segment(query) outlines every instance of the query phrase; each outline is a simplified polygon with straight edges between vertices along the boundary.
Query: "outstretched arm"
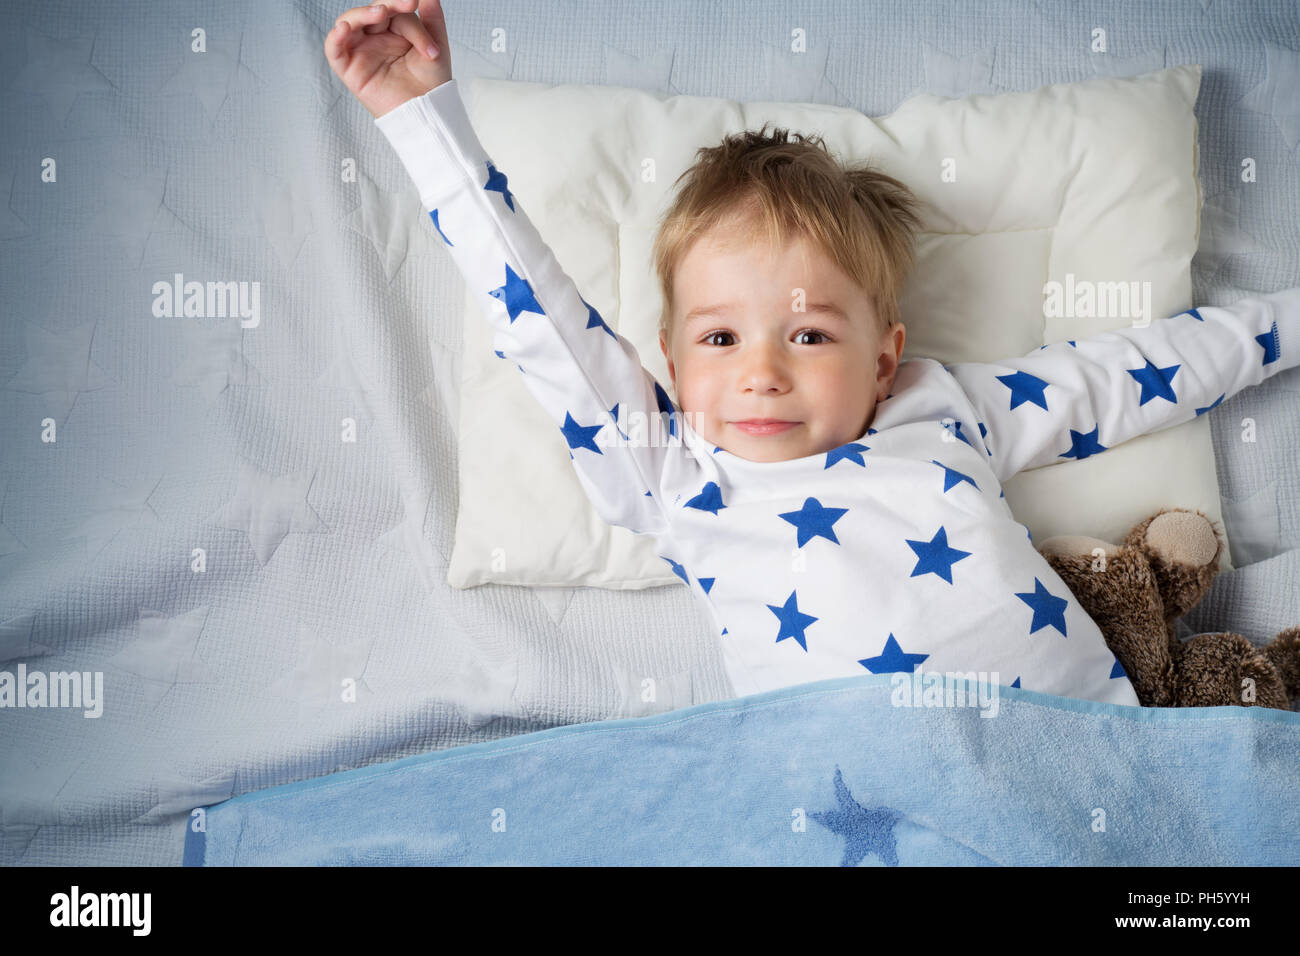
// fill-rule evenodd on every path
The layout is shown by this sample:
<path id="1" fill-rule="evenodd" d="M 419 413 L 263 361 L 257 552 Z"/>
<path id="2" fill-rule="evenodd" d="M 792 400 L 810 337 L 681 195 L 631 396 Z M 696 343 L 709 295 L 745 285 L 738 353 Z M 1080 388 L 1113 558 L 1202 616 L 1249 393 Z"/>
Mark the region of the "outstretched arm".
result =
<path id="1" fill-rule="evenodd" d="M 999 481 L 1024 470 L 1063 461 L 1083 459 L 1138 436 L 1188 422 L 1243 389 L 1300 363 L 1300 287 L 1262 296 L 1242 299 L 1228 307 L 1202 306 L 1140 328 L 1122 328 L 1085 339 L 1048 345 L 1023 357 L 992 363 L 958 363 L 945 367 L 957 379 L 979 415 L 982 435 Z"/>
<path id="2" fill-rule="evenodd" d="M 510 190 L 507 175 L 485 152 L 469 120 L 454 78 L 375 119 L 409 173 L 440 237 L 495 330 L 494 346 L 501 358 L 518 366 L 526 386 L 554 422 L 567 448 L 581 484 L 604 521 L 641 533 L 662 530 L 668 523 L 658 496 L 667 456 L 682 451 L 679 418 L 666 392 L 640 362 L 635 346 L 612 330 L 593 306 L 584 300 L 524 212 L 520 198 Z M 618 425 L 642 414 L 648 422 L 664 411 L 663 428 L 650 428 L 650 435 L 676 436 L 677 442 L 632 440 Z"/>

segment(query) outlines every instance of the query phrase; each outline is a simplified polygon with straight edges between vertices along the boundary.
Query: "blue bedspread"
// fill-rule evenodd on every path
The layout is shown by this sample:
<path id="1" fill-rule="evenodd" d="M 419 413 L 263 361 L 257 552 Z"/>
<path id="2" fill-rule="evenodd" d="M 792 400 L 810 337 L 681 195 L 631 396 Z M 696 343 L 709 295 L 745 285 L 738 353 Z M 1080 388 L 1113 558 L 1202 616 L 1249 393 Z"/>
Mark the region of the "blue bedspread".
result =
<path id="1" fill-rule="evenodd" d="M 1257 708 L 1139 708 L 1087 702 L 999 686 L 995 699 L 932 707 L 889 675 L 869 675 L 813 683 L 646 717 L 579 724 L 426 754 L 246 794 L 193 814 L 185 850 L 185 865 L 473 864 L 1113 865 L 1295 865 L 1300 857 L 1300 714 Z"/>

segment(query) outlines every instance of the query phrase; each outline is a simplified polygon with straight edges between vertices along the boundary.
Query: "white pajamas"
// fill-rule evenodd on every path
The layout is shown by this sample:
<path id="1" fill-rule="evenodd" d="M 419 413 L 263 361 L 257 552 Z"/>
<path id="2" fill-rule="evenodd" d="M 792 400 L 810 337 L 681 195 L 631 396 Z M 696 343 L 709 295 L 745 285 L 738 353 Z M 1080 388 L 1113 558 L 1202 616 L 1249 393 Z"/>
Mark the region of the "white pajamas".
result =
<path id="1" fill-rule="evenodd" d="M 739 696 L 826 678 L 899 671 L 983 672 L 998 683 L 1070 697 L 1137 705 L 1136 693 L 1093 622 L 1041 555 L 1006 503 L 999 483 L 1023 469 L 1087 457 L 1134 437 L 1191 420 L 1238 391 L 1300 362 L 1300 288 L 1240 301 L 1229 308 L 1203 307 L 1152 324 L 1044 347 L 1021 358 L 946 366 L 925 357 L 901 362 L 890 397 L 878 404 L 872 426 L 855 442 L 807 458 L 771 463 L 750 462 L 711 445 L 696 433 L 640 361 L 634 346 L 611 330 L 565 274 L 478 140 L 453 79 L 375 120 L 404 163 L 448 250 L 493 324 L 496 354 L 520 368 L 525 384 L 561 431 L 580 483 L 605 521 L 653 536 L 660 555 L 710 611 L 734 689 Z M 675 441 L 628 441 L 638 416 L 658 415 Z"/>

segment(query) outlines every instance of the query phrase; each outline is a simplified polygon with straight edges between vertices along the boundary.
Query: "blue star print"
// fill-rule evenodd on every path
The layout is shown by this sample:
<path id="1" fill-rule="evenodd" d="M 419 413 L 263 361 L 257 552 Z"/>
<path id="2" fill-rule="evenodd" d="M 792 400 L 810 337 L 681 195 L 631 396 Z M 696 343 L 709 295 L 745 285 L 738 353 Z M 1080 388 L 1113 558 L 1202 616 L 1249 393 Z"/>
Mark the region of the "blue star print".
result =
<path id="1" fill-rule="evenodd" d="M 506 263 L 506 281 L 504 285 L 490 291 L 490 295 L 503 302 L 506 306 L 511 325 L 523 311 L 535 312 L 540 315 L 546 315 L 536 299 L 530 284 L 522 278 Z"/>
<path id="2" fill-rule="evenodd" d="M 1263 347 L 1264 353 L 1262 365 L 1268 365 L 1279 360 L 1280 356 L 1280 350 L 1278 346 L 1278 325 L 1274 322 L 1269 332 L 1255 336 L 1256 341 Z"/>
<path id="3" fill-rule="evenodd" d="M 669 417 L 669 432 L 670 436 L 676 436 L 676 410 L 667 394 L 659 383 L 655 381 L 654 386 L 659 413 L 668 413 Z"/>
<path id="4" fill-rule="evenodd" d="M 822 536 L 836 544 L 840 543 L 833 529 L 834 523 L 847 512 L 848 508 L 824 508 L 816 498 L 808 497 L 799 511 L 782 513 L 778 516 L 797 527 L 797 546 L 801 547 L 815 536 Z"/>
<path id="5" fill-rule="evenodd" d="M 841 862 L 842 867 L 855 866 L 870 853 L 875 853 L 886 866 L 898 866 L 897 844 L 894 828 L 904 815 L 887 807 L 864 808 L 854 800 L 843 781 L 841 772 L 837 765 L 834 778 L 834 787 L 838 805 L 837 810 L 809 812 L 809 817 L 823 826 L 846 839 L 846 844 Z"/>
<path id="6" fill-rule="evenodd" d="M 798 611 L 796 591 L 792 591 L 783 606 L 766 605 L 777 617 L 780 622 L 780 626 L 776 640 L 777 643 L 793 636 L 806 653 L 807 648 L 804 630 L 819 618 Z"/>
<path id="7" fill-rule="evenodd" d="M 512 194 L 507 187 L 507 175 L 496 169 L 493 163 L 488 160 L 487 165 L 489 172 L 489 177 L 483 189 L 490 191 L 496 191 L 500 193 L 511 212 L 515 211 Z"/>
<path id="8" fill-rule="evenodd" d="M 1048 406 L 1044 393 L 1049 383 L 1024 371 L 1018 371 L 1014 374 L 996 376 L 996 378 L 1010 389 L 1010 410 L 1014 410 L 1020 405 L 1026 402 L 1034 404 L 1047 411 Z"/>
<path id="9" fill-rule="evenodd" d="M 1196 409 L 1196 415 L 1198 416 L 1216 407 L 1223 402 L 1227 393 L 1223 393 L 1209 406 Z"/>
<path id="10" fill-rule="evenodd" d="M 660 555 L 661 558 L 669 563 L 674 573 L 678 576 L 689 586 L 690 582 L 684 567 L 679 563 L 674 561 L 666 556 Z"/>
<path id="11" fill-rule="evenodd" d="M 894 635 L 890 633 L 881 655 L 857 661 L 864 667 L 874 674 L 903 672 L 912 673 L 918 665 L 928 658 L 929 654 L 911 654 L 903 652 Z"/>
<path id="12" fill-rule="evenodd" d="M 704 486 L 702 491 L 687 501 L 684 506 L 712 513 L 716 515 L 719 510 L 726 507 L 722 500 L 720 489 L 716 482 L 709 481 Z"/>
<path id="13" fill-rule="evenodd" d="M 1176 364 L 1161 369 L 1148 359 L 1143 369 L 1131 369 L 1125 370 L 1141 384 L 1139 407 L 1157 397 L 1165 399 L 1173 404 L 1177 404 L 1177 398 L 1170 383 L 1181 366 Z"/>
<path id="14" fill-rule="evenodd" d="M 1049 625 L 1056 628 L 1063 636 L 1067 636 L 1064 613 L 1069 601 L 1052 595 L 1037 577 L 1034 577 L 1035 590 L 1031 592 L 1016 592 L 1015 596 L 1019 598 L 1034 611 L 1029 633 L 1032 634 L 1040 629 Z"/>
<path id="15" fill-rule="evenodd" d="M 946 492 L 962 481 L 968 482 L 979 491 L 978 486 L 972 478 L 931 458 L 932 463 L 942 468 L 945 471 L 943 492 Z"/>
<path id="16" fill-rule="evenodd" d="M 439 223 L 438 214 L 438 209 L 430 210 L 430 216 L 436 229 L 446 245 L 450 247 L 454 245 L 443 231 Z"/>
<path id="17" fill-rule="evenodd" d="M 826 452 L 826 461 L 823 470 L 828 469 L 839 461 L 846 460 L 865 468 L 865 463 L 861 453 L 869 450 L 869 446 L 856 442 L 851 442 Z"/>
<path id="18" fill-rule="evenodd" d="M 933 573 L 952 584 L 951 568 L 953 564 L 972 554 L 948 546 L 946 527 L 941 526 L 930 541 L 904 539 L 919 559 L 910 576 L 914 577 L 929 573 Z"/>
<path id="19" fill-rule="evenodd" d="M 617 338 L 616 334 L 605 322 L 596 309 L 580 296 L 579 297 L 588 310 L 588 321 L 585 329 L 590 329 L 599 327 L 609 334 L 612 338 Z"/>
<path id="20" fill-rule="evenodd" d="M 587 448 L 599 454 L 604 454 L 594 441 L 594 435 L 602 429 L 603 425 L 583 426 L 576 422 L 570 413 L 566 411 L 566 419 L 564 424 L 561 428 L 570 449 L 579 448 Z"/>
<path id="21" fill-rule="evenodd" d="M 951 432 L 959 439 L 974 448 L 975 447 L 962 431 L 960 420 L 955 420 L 951 426 L 946 422 L 941 423 L 942 427 Z"/>
<path id="22" fill-rule="evenodd" d="M 1078 432 L 1073 429 L 1069 430 L 1072 443 L 1071 449 L 1067 453 L 1062 453 L 1059 457 L 1081 460 L 1099 452 L 1107 450 L 1106 446 L 1101 445 L 1098 440 L 1099 424 L 1091 432 L 1085 433 Z"/>

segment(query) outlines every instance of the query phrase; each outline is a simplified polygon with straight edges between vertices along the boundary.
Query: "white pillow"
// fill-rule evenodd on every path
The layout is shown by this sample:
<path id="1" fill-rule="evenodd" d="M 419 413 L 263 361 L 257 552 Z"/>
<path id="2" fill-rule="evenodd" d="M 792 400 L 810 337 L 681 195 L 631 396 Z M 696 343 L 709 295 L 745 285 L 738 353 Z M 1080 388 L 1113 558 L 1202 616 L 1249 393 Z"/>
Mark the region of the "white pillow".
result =
<path id="1" fill-rule="evenodd" d="M 727 133 L 770 123 L 819 135 L 842 161 L 867 161 L 906 183 L 926 205 L 914 268 L 899 304 L 907 333 L 903 359 L 926 356 L 947 363 L 1020 357 L 1044 345 L 1133 324 L 1131 313 L 1121 317 L 1045 317 L 1045 283 L 1149 283 L 1152 322 L 1191 307 L 1190 263 L 1198 244 L 1201 196 L 1197 173 L 1197 124 L 1193 111 L 1201 76 L 1200 65 L 1186 65 L 1128 78 L 1106 77 L 1023 92 L 949 99 L 926 94 L 912 97 L 886 118 L 870 119 L 851 109 L 811 104 L 743 104 L 716 98 L 677 96 L 665 99 L 635 89 L 474 79 L 461 86 L 478 138 L 584 298 L 638 350 L 643 364 L 677 402 L 656 333 L 661 300 L 649 255 L 657 218 L 672 198 L 673 184 L 701 146 L 717 145 Z M 646 537 L 602 522 L 578 483 L 563 439 L 527 390 L 516 367 L 495 355 L 490 324 L 467 292 L 459 434 L 459 514 L 447 581 L 460 589 L 486 583 L 626 589 L 681 583 Z M 1209 422 L 1203 417 L 1132 441 L 1100 455 L 1023 472 L 1003 484 L 1008 504 L 1036 541 L 1067 532 L 1118 541 L 1131 525 L 1163 507 L 1197 508 L 1222 524 Z"/>

